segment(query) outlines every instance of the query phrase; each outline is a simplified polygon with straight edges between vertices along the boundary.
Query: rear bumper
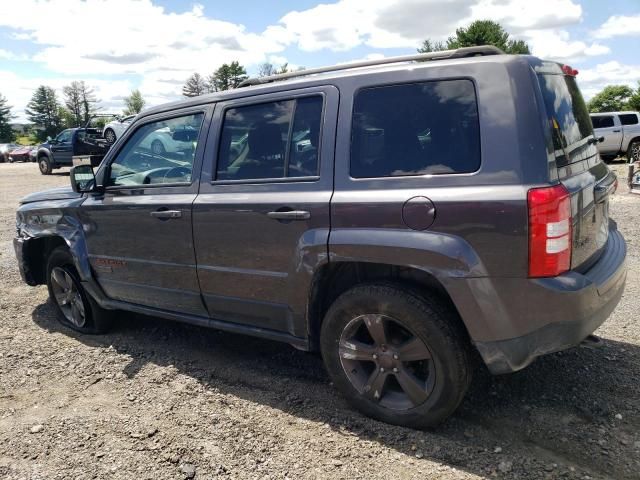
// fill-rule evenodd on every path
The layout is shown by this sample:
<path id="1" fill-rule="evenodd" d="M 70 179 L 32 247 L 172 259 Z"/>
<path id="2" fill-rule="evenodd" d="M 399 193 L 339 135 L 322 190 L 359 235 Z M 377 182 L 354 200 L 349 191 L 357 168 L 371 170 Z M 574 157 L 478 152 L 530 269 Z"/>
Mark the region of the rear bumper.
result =
<path id="1" fill-rule="evenodd" d="M 626 247 L 624 239 L 618 231 L 613 229 L 603 253 L 598 262 L 585 273 L 569 272 L 558 277 L 538 279 L 473 279 L 468 287 L 476 302 L 475 319 L 470 314 L 468 305 L 464 306 L 461 314 L 466 324 L 473 323 L 470 334 L 487 366 L 494 375 L 517 371 L 529 365 L 536 357 L 575 346 L 600 326 L 611 314 L 622 297 L 626 280 Z"/>

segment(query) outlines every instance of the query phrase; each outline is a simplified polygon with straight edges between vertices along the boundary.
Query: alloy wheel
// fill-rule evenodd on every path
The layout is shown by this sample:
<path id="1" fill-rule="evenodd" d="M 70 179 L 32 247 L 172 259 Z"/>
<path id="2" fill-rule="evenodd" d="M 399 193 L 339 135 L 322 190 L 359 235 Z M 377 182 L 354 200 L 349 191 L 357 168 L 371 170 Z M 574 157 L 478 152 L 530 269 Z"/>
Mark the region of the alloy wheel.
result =
<path id="1" fill-rule="evenodd" d="M 108 143 L 114 143 L 116 139 L 116 137 L 114 131 L 110 130 L 107 130 L 105 134 L 105 139 L 106 139 Z"/>
<path id="2" fill-rule="evenodd" d="M 56 267 L 51 270 L 51 285 L 56 302 L 66 319 L 75 326 L 79 328 L 83 328 L 86 322 L 84 303 L 79 290 L 74 280 L 68 272 L 63 267 Z"/>
<path id="3" fill-rule="evenodd" d="M 357 316 L 348 323 L 342 333 L 339 343 L 339 355 L 344 372 L 354 388 L 362 395 L 381 406 L 394 410 L 407 410 L 421 405 L 429 398 L 435 383 L 435 369 L 431 351 L 424 341 L 395 319 L 385 315 L 375 314 Z"/>
<path id="4" fill-rule="evenodd" d="M 632 163 L 640 160 L 640 142 L 634 142 L 631 146 L 630 162 Z"/>

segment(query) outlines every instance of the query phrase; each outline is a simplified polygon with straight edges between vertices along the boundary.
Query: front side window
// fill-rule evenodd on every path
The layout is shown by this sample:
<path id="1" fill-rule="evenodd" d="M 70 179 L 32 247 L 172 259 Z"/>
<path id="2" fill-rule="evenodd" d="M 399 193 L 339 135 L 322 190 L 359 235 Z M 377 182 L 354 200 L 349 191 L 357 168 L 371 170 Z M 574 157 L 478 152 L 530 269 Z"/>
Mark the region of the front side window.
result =
<path id="1" fill-rule="evenodd" d="M 320 95 L 291 100 L 279 101 L 229 109 L 225 112 L 219 150 L 216 180 L 247 180 L 274 179 L 317 176 L 318 172 L 319 143 L 323 101 Z"/>
<path id="2" fill-rule="evenodd" d="M 62 144 L 71 142 L 72 134 L 72 130 L 68 129 L 69 130 L 65 130 L 59 134 L 56 138 L 57 143 L 61 143 Z"/>
<path id="3" fill-rule="evenodd" d="M 148 185 L 168 183 L 191 183 L 193 166 L 200 131 L 204 117 L 202 113 L 188 115 L 151 122 L 140 127 L 127 141 L 110 166 L 109 186 L 127 186 Z"/>
<path id="4" fill-rule="evenodd" d="M 591 119 L 594 129 L 607 128 L 614 126 L 614 121 L 612 116 L 592 116 Z"/>
<path id="5" fill-rule="evenodd" d="M 352 128 L 350 172 L 353 178 L 366 178 L 432 174 L 467 173 L 476 171 L 480 165 L 480 142 L 477 103 L 473 83 L 469 80 L 447 80 L 410 84 L 396 85 L 363 89 L 355 96 Z"/>

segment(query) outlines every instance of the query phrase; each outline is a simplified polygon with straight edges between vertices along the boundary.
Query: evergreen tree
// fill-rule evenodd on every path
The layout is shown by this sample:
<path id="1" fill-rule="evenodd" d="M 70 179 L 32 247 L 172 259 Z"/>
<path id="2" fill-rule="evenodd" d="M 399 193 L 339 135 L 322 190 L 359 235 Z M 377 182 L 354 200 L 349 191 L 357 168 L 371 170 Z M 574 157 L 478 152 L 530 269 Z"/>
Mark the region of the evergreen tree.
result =
<path id="1" fill-rule="evenodd" d="M 248 78 L 244 67 L 240 65 L 238 61 L 234 61 L 229 64 L 222 64 L 213 74 L 208 77 L 208 82 L 209 91 L 222 91 L 237 88 L 242 82 Z"/>
<path id="2" fill-rule="evenodd" d="M 530 54 L 530 49 L 527 43 L 522 40 L 516 40 L 510 39 L 509 35 L 499 23 L 489 20 L 479 20 L 473 22 L 467 27 L 457 29 L 454 36 L 448 38 L 446 42 L 435 42 L 429 39 L 425 40 L 422 45 L 418 50 L 419 53 L 424 53 L 466 47 L 488 45 L 493 45 L 510 54 Z"/>
<path id="3" fill-rule="evenodd" d="M 182 89 L 182 94 L 187 97 L 193 97 L 197 96 L 202 95 L 208 92 L 208 88 L 207 83 L 203 77 L 199 73 L 195 73 L 189 77 L 186 82 Z"/>
<path id="4" fill-rule="evenodd" d="M 135 115 L 141 112 L 144 107 L 146 103 L 141 93 L 138 89 L 134 89 L 129 96 L 124 99 L 126 107 L 123 113 L 126 116 L 131 115 Z"/>
<path id="5" fill-rule="evenodd" d="M 42 85 L 37 88 L 32 97 L 25 110 L 28 118 L 37 128 L 35 135 L 38 140 L 42 141 L 49 137 L 53 137 L 62 129 L 62 124 L 60 116 L 59 105 L 56 94 L 53 88 Z"/>
<path id="6" fill-rule="evenodd" d="M 15 134 L 10 124 L 10 122 L 14 116 L 12 115 L 11 110 L 12 107 L 8 105 L 7 99 L 0 93 L 0 142 L 5 143 L 13 142 L 15 139 Z"/>

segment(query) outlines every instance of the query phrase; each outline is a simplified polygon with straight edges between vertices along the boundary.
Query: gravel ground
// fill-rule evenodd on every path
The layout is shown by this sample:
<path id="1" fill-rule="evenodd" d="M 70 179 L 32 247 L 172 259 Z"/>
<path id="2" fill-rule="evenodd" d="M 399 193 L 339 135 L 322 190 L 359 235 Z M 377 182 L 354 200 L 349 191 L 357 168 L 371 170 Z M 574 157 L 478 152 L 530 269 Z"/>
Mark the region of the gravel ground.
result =
<path id="1" fill-rule="evenodd" d="M 448 422 L 433 431 L 418 431 L 386 425 L 364 417 L 351 410 L 331 386 L 318 356 L 297 351 L 286 345 L 123 313 L 112 333 L 102 336 L 81 336 L 57 324 L 44 287 L 31 288 L 20 282 L 11 242 L 18 199 L 29 192 L 69 183 L 66 170 L 44 178 L 33 164 L 0 164 L 0 478 L 20 479 L 125 479 L 236 478 L 240 479 L 357 478 L 429 478 L 464 479 L 493 477 L 530 479 L 561 478 L 640 478 L 640 240 L 640 197 L 629 194 L 623 184 L 611 201 L 611 214 L 627 239 L 629 275 L 624 298 L 609 320 L 596 332 L 605 339 L 600 348 L 579 348 L 541 358 L 523 371 L 498 378 L 480 369 L 462 406 Z M 626 165 L 613 165 L 622 180 Z"/>

